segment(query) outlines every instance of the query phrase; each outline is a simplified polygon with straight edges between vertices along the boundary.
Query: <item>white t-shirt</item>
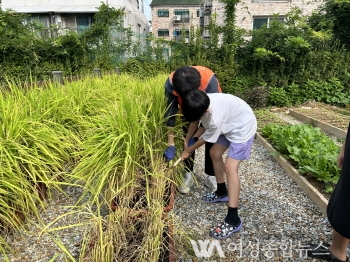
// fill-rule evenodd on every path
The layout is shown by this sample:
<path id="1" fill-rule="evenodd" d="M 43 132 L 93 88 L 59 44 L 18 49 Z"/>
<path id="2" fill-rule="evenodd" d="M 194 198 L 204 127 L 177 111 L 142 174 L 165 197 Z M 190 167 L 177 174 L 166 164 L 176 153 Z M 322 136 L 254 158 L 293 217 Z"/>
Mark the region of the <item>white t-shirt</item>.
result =
<path id="1" fill-rule="evenodd" d="M 209 110 L 202 116 L 201 121 L 205 129 L 205 131 L 202 137 L 206 142 L 215 143 L 220 135 L 224 135 L 230 142 L 237 143 L 245 143 L 256 134 L 257 126 L 257 121 L 252 109 L 244 100 L 230 94 L 218 93 L 207 94 L 210 100 Z"/>

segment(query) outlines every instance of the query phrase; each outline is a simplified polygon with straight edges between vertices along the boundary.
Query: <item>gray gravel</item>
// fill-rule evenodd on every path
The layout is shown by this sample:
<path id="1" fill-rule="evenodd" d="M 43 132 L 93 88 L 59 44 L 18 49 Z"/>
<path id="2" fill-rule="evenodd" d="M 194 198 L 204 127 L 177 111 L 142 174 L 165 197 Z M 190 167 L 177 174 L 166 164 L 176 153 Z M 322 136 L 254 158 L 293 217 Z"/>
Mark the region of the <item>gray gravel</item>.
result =
<path id="1" fill-rule="evenodd" d="M 309 242 L 331 241 L 332 231 L 327 219 L 306 195 L 278 164 L 268 152 L 258 141 L 254 141 L 252 152 L 250 160 L 241 162 L 239 171 L 241 182 L 241 188 L 239 214 L 243 222 L 243 229 L 227 239 L 218 241 L 224 253 L 225 258 L 214 252 L 212 256 L 208 256 L 205 261 L 318 261 L 302 258 L 305 251 L 304 245 Z M 177 194 L 174 209 L 175 216 L 182 224 L 184 230 L 192 234 L 194 240 L 213 240 L 209 235 L 209 230 L 225 218 L 227 211 L 227 203 L 220 203 L 208 204 L 201 200 L 202 195 L 209 190 L 204 185 L 205 177 L 203 163 L 204 151 L 202 147 L 197 152 L 194 171 L 197 183 L 189 194 L 185 195 Z M 190 259 L 187 255 L 179 256 L 178 261 L 200 261 L 205 260 L 200 258 Z"/>
<path id="2" fill-rule="evenodd" d="M 78 187 L 66 186 L 64 188 L 65 195 L 61 192 L 55 191 L 52 192 L 52 200 L 48 201 L 47 208 L 41 212 L 41 220 L 33 218 L 29 221 L 27 223 L 26 227 L 20 232 L 16 232 L 6 235 L 5 238 L 13 250 L 13 254 L 8 254 L 10 262 L 45 262 L 49 261 L 53 258 L 57 258 L 51 261 L 65 261 L 64 257 L 64 253 L 55 242 L 54 239 L 59 239 L 60 241 L 70 253 L 73 258 L 77 259 L 79 256 L 80 246 L 84 233 L 84 226 L 63 229 L 50 233 L 42 233 L 42 229 L 47 225 L 52 225 L 48 228 L 55 228 L 64 227 L 68 225 L 78 224 L 88 220 L 80 215 L 74 214 L 65 216 L 57 222 L 53 223 L 57 218 L 74 210 L 71 208 L 81 195 L 82 191 Z M 0 261 L 6 261 L 4 256 L 0 254 Z"/>

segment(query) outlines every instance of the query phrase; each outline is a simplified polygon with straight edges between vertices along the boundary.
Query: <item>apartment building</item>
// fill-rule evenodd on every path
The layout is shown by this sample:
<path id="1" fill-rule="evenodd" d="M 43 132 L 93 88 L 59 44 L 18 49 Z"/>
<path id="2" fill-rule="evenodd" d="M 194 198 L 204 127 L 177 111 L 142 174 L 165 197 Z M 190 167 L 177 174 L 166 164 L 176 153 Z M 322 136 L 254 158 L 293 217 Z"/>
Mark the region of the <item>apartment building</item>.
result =
<path id="1" fill-rule="evenodd" d="M 30 16 L 27 20 L 34 20 L 38 21 L 46 27 L 51 25 L 55 25 L 62 29 L 69 29 L 74 30 L 80 33 L 90 27 L 93 21 L 94 14 L 98 11 L 97 8 L 103 2 L 111 7 L 118 9 L 122 9 L 125 13 L 123 20 L 124 26 L 126 28 L 131 28 L 135 36 L 142 36 L 149 33 L 149 25 L 144 12 L 143 0 L 60 0 L 2 0 L 1 8 L 4 10 L 10 9 L 16 12 L 29 14 Z"/>
<path id="2" fill-rule="evenodd" d="M 322 1 L 298 0 L 241 0 L 236 8 L 236 18 L 235 25 L 247 30 L 258 29 L 264 24 L 268 25 L 273 17 L 274 14 L 278 14 L 278 20 L 283 21 L 286 15 L 294 7 L 299 7 L 303 15 L 308 15 L 322 3 Z M 216 0 L 203 0 L 201 4 L 201 10 L 203 10 L 204 21 L 203 26 L 207 24 L 208 19 L 204 19 L 213 13 L 217 13 L 217 24 L 223 24 L 224 11 L 223 4 Z"/>
<path id="3" fill-rule="evenodd" d="M 161 37 L 168 40 L 182 41 L 182 38 L 185 37 L 185 41 L 189 41 L 188 40 L 189 31 L 191 26 L 199 27 L 200 17 L 200 6 L 201 0 L 153 0 L 150 5 L 151 9 L 152 21 L 152 34 L 156 37 Z"/>
<path id="4" fill-rule="evenodd" d="M 186 33 L 191 25 L 198 26 L 203 28 L 208 25 L 212 14 L 216 14 L 216 22 L 221 26 L 224 22 L 224 8 L 223 3 L 218 0 L 154 0 L 150 3 L 152 18 L 152 32 L 154 36 L 163 38 L 176 40 L 181 39 L 181 29 L 184 28 Z M 297 7 L 301 9 L 303 15 L 308 15 L 322 3 L 321 1 L 299 0 L 241 0 L 236 8 L 236 26 L 240 27 L 247 30 L 258 29 L 264 24 L 268 25 L 274 17 L 274 14 L 278 14 L 278 19 L 283 22 L 286 15 L 293 7 Z M 204 39 L 210 37 L 208 30 L 202 30 L 202 35 Z"/>

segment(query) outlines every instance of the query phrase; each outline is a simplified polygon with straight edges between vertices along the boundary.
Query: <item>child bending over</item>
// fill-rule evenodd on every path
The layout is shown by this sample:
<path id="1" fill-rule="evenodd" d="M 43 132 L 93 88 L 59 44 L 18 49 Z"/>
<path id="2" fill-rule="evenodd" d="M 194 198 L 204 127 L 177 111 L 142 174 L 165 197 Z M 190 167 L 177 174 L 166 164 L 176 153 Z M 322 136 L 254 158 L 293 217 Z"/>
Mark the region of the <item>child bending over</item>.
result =
<path id="1" fill-rule="evenodd" d="M 183 160 L 188 158 L 192 152 L 207 142 L 214 143 L 210 151 L 210 155 L 213 163 L 217 184 L 217 191 L 205 194 L 202 199 L 207 203 L 224 202 L 228 202 L 228 212 L 225 220 L 209 232 L 214 238 L 221 239 L 225 239 L 242 228 L 242 223 L 237 211 L 239 201 L 240 187 L 240 182 L 238 172 L 238 168 L 241 160 L 249 159 L 251 150 L 257 127 L 257 121 L 252 109 L 245 101 L 233 95 L 221 93 L 206 94 L 205 92 L 198 90 L 193 90 L 185 94 L 182 99 L 182 113 L 186 119 L 196 126 L 200 120 L 204 128 L 201 138 L 191 146 L 185 148 L 181 155 Z M 228 148 L 227 158 L 225 164 L 223 160 L 223 155 Z M 227 188 L 225 184 L 225 173 L 227 178 Z"/>

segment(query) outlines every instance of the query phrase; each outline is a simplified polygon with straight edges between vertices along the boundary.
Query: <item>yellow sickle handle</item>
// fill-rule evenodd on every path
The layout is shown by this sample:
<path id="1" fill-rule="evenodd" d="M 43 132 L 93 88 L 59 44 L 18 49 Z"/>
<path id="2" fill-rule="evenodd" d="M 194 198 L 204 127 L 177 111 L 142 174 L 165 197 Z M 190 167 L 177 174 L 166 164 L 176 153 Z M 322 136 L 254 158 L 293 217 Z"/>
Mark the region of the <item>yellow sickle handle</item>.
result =
<path id="1" fill-rule="evenodd" d="M 175 166 L 173 167 L 177 166 L 182 159 L 181 156 L 174 164 L 173 166 Z"/>

